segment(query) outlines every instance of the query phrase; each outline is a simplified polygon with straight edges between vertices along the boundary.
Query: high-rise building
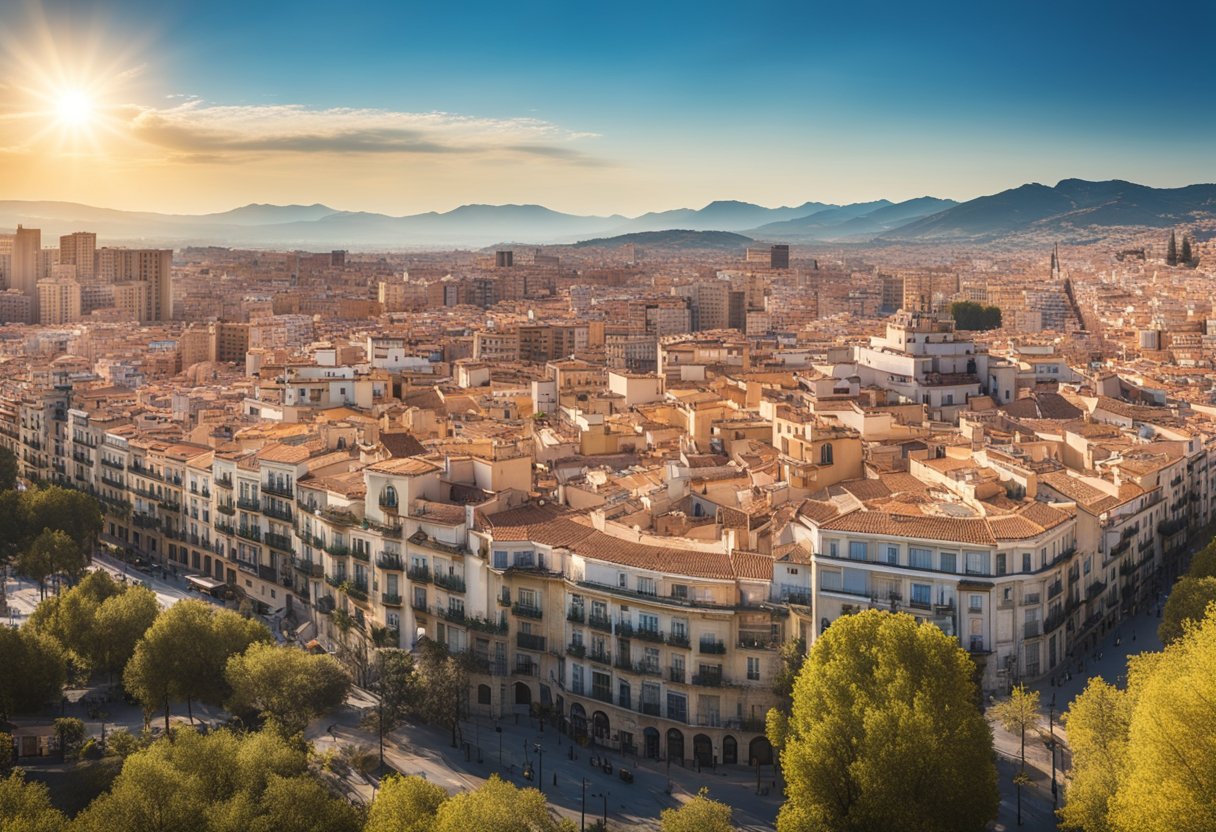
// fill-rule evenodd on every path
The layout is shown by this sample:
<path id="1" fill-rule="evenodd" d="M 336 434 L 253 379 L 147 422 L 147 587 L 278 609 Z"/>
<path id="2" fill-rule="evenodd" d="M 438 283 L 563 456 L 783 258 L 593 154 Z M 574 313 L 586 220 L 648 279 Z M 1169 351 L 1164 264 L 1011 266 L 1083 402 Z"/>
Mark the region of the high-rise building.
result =
<path id="1" fill-rule="evenodd" d="M 36 320 L 37 310 L 37 288 L 39 255 L 41 251 L 41 229 L 31 229 L 18 225 L 13 241 L 10 271 L 10 287 L 17 290 L 30 299 L 31 311 L 31 320 Z"/>
<path id="2" fill-rule="evenodd" d="M 76 267 L 77 278 L 83 280 L 92 279 L 96 272 L 96 248 L 97 238 L 94 232 L 76 232 L 71 234 L 60 236 L 59 257 L 59 264 L 64 265 L 72 265 Z"/>
<path id="3" fill-rule="evenodd" d="M 172 319 L 172 251 L 165 249 L 133 249 L 101 248 L 97 255 L 98 275 L 102 280 L 116 284 L 132 282 L 144 284 L 146 289 L 142 308 L 136 318 L 141 321 L 164 321 Z"/>
<path id="4" fill-rule="evenodd" d="M 82 301 L 80 284 L 75 280 L 63 278 L 55 278 L 41 281 L 37 284 L 39 321 L 43 325 L 59 325 L 76 322 L 81 319 Z"/>
<path id="5" fill-rule="evenodd" d="M 513 251 L 509 250 L 501 250 L 496 252 L 496 267 L 513 267 Z"/>
<path id="6" fill-rule="evenodd" d="M 774 269 L 788 269 L 790 260 L 789 253 L 789 246 L 785 243 L 771 246 L 770 255 L 770 267 Z"/>

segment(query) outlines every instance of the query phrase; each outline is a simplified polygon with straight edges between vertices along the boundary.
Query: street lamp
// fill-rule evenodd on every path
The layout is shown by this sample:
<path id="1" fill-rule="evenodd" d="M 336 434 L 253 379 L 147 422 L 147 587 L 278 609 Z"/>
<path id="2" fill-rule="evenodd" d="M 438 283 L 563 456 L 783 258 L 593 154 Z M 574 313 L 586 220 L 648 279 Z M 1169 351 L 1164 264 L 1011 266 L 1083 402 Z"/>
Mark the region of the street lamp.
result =
<path id="1" fill-rule="evenodd" d="M 605 792 L 591 795 L 594 797 L 601 797 L 603 801 L 603 806 L 602 827 L 605 831 L 607 828 L 607 800 L 609 793 L 607 790 Z"/>
<path id="2" fill-rule="evenodd" d="M 580 832 L 585 832 L 586 800 L 587 779 L 583 776 L 582 781 L 582 794 L 581 809 Z"/>
<path id="3" fill-rule="evenodd" d="M 534 743 L 534 749 L 537 753 L 538 757 L 538 783 L 537 781 L 538 790 L 543 793 L 544 780 L 543 775 L 543 748 L 539 742 Z"/>

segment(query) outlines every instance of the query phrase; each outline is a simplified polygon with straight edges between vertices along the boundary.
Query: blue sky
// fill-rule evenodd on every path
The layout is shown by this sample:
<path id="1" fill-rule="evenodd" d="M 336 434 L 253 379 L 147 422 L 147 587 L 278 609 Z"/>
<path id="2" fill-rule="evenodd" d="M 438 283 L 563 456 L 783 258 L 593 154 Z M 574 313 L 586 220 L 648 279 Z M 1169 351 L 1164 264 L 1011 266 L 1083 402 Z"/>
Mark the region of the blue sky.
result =
<path id="1" fill-rule="evenodd" d="M 106 91 L 105 164 L 128 173 L 144 165 L 175 186 L 183 210 L 221 209 L 237 201 L 324 201 L 339 207 L 404 213 L 472 202 L 536 202 L 579 213 L 637 213 L 733 197 L 773 205 L 937 195 L 963 199 L 1030 181 L 1053 182 L 1063 177 L 1125 178 L 1163 187 L 1216 179 L 1212 101 L 1216 70 L 1205 36 L 1216 29 L 1216 4 L 1191 3 L 758 3 L 373 3 L 137 0 L 118 4 L 49 0 L 0 14 L 5 28 L 41 25 L 64 56 L 81 52 L 81 42 L 117 43 L 138 77 Z M 60 198 L 97 199 L 95 177 L 79 175 L 55 191 Z M 150 183 L 129 197 L 148 196 L 142 207 L 168 209 L 169 187 Z"/>

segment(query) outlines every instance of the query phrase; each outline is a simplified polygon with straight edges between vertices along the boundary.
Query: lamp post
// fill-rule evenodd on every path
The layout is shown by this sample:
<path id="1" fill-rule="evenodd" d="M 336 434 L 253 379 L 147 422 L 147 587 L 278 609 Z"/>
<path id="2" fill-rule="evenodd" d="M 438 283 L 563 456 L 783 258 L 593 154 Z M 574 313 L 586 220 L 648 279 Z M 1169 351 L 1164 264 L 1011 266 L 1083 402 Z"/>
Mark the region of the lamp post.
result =
<path id="1" fill-rule="evenodd" d="M 538 777 L 537 786 L 539 791 L 543 792 L 544 781 L 543 776 L 543 748 L 539 742 L 534 744 L 534 749 L 537 753 L 538 757 Z"/>
<path id="2" fill-rule="evenodd" d="M 601 797 L 603 801 L 602 830 L 607 830 L 607 805 L 608 791 L 606 790 L 605 792 L 591 795 L 594 797 Z"/>
<path id="3" fill-rule="evenodd" d="M 581 821 L 580 819 L 580 832 L 585 832 L 586 802 L 587 792 L 586 794 L 587 780 L 584 776 L 582 779 Z"/>
<path id="4" fill-rule="evenodd" d="M 502 761 L 503 733 L 501 724 L 496 724 L 495 730 L 499 737 L 499 745 L 498 762 L 499 768 L 501 771 L 503 765 Z"/>

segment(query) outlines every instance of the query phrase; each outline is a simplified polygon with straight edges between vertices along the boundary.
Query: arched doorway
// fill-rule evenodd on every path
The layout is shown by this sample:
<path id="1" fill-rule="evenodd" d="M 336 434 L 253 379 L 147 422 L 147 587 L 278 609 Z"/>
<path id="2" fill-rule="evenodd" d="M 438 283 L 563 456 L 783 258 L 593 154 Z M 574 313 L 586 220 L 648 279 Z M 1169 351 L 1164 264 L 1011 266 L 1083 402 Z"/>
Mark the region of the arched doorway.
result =
<path id="1" fill-rule="evenodd" d="M 658 730 L 652 727 L 648 727 L 643 730 L 644 750 L 644 756 L 649 759 L 658 759 L 660 755 L 660 734 Z"/>
<path id="2" fill-rule="evenodd" d="M 587 735 L 587 718 L 584 707 L 580 703 L 576 703 L 571 706 L 570 720 L 571 722 L 571 731 L 573 736 L 578 737 Z"/>
<path id="3" fill-rule="evenodd" d="M 523 705 L 530 706 L 532 702 L 532 694 L 528 684 L 521 682 L 514 683 L 514 693 L 515 691 L 514 701 L 516 705 Z"/>
<path id="4" fill-rule="evenodd" d="M 714 763 L 714 758 L 712 742 L 708 736 L 703 734 L 696 734 L 693 739 L 693 757 L 697 764 L 702 767 L 711 767 Z"/>
<path id="5" fill-rule="evenodd" d="M 605 713 L 601 711 L 595 711 L 592 716 L 592 734 L 595 741 L 599 743 L 606 743 L 610 737 L 610 724 L 609 719 Z"/>
<path id="6" fill-rule="evenodd" d="M 756 737 L 749 743 L 749 765 L 772 765 L 773 759 L 772 746 L 766 737 Z"/>
<path id="7" fill-rule="evenodd" d="M 732 736 L 728 735 L 723 738 L 722 749 L 722 761 L 724 765 L 732 765 L 737 764 L 738 755 L 737 748 L 737 740 Z"/>
<path id="8" fill-rule="evenodd" d="M 684 738 L 682 732 L 674 728 L 670 728 L 667 733 L 667 756 L 669 760 L 676 761 L 682 763 L 684 759 Z"/>
<path id="9" fill-rule="evenodd" d="M 488 685 L 482 684 L 478 686 L 477 693 L 477 701 L 479 705 L 491 705 L 491 689 Z"/>

